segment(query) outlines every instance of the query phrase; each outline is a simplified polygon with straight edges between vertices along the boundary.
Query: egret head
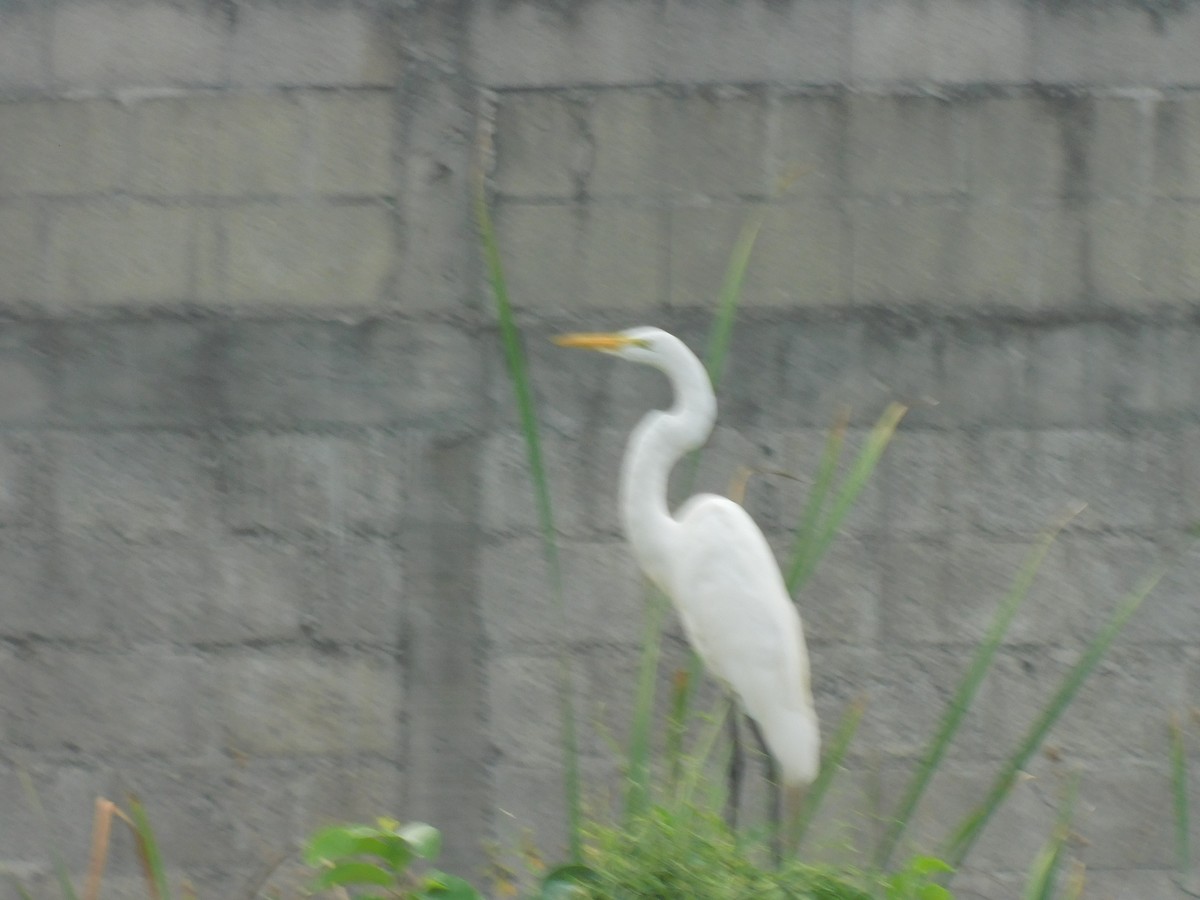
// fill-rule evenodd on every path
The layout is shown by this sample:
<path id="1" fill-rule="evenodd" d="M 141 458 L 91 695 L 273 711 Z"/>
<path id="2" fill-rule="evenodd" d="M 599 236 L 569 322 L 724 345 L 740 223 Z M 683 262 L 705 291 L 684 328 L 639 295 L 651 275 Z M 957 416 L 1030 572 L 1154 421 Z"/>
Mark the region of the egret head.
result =
<path id="1" fill-rule="evenodd" d="M 642 326 L 618 332 L 572 333 L 552 338 L 560 346 L 594 350 L 632 361 L 659 367 L 663 366 L 665 358 L 675 354 L 682 343 L 672 335 L 656 327 Z"/>

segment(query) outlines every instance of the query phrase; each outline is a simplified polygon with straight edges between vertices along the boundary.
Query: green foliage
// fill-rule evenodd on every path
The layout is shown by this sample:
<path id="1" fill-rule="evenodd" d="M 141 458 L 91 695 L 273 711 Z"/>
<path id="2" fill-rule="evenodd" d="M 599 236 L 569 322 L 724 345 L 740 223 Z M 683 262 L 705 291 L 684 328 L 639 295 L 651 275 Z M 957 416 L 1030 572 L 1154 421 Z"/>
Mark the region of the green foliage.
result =
<path id="1" fill-rule="evenodd" d="M 410 870 L 416 860 L 433 862 L 441 850 L 441 836 L 437 829 L 423 823 L 401 824 L 393 820 L 380 819 L 376 825 L 340 825 L 320 830 L 309 840 L 303 857 L 308 865 L 321 870 L 311 885 L 312 890 L 321 891 L 336 888 L 359 892 L 352 895 L 363 900 L 381 900 L 385 898 L 402 898 L 406 900 L 481 900 L 481 895 L 463 879 L 432 869 L 419 876 Z"/>

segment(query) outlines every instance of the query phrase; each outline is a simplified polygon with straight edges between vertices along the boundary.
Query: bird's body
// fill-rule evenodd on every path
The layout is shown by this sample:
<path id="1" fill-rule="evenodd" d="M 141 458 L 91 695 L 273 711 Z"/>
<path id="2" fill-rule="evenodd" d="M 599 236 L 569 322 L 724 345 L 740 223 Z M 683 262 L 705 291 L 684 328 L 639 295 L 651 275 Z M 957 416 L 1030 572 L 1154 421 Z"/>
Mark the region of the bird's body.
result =
<path id="1" fill-rule="evenodd" d="M 704 366 L 678 338 L 656 328 L 637 328 L 616 334 L 564 336 L 559 344 L 596 349 L 659 368 L 671 380 L 675 398 L 671 409 L 648 412 L 631 433 L 622 467 L 620 501 L 623 525 L 635 557 L 646 575 L 671 598 L 688 640 L 709 671 L 735 694 L 747 714 L 756 722 L 788 788 L 806 787 L 816 776 L 819 760 L 819 729 L 811 692 L 809 663 L 801 621 L 767 540 L 747 511 L 729 498 L 711 494 L 694 495 L 672 514 L 667 501 L 667 477 L 679 458 L 706 442 L 716 418 L 716 400 Z"/>

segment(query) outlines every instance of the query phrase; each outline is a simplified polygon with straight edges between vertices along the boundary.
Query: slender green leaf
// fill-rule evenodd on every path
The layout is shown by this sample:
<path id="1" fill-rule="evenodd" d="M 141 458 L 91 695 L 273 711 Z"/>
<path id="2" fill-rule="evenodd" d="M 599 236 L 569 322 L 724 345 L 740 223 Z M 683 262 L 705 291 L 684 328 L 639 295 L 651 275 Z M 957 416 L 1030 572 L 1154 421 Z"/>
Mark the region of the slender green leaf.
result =
<path id="1" fill-rule="evenodd" d="M 1175 820 L 1175 845 L 1176 867 L 1181 876 L 1186 877 L 1191 873 L 1188 763 L 1185 742 L 1184 729 L 1180 719 L 1177 715 L 1170 724 L 1171 765 Z"/>
<path id="2" fill-rule="evenodd" d="M 627 786 L 625 802 L 626 821 L 630 821 L 647 807 L 650 799 L 650 753 L 656 683 L 661 652 L 663 629 L 670 604 L 668 598 L 659 590 L 650 587 L 642 638 L 642 649 L 627 759 Z"/>
<path id="3" fill-rule="evenodd" d="M 824 755 L 817 777 L 809 789 L 793 828 L 792 846 L 799 847 L 819 809 L 841 765 L 866 710 L 866 698 L 859 698 L 850 703 L 843 715 Z"/>
<path id="4" fill-rule="evenodd" d="M 171 895 L 165 866 L 144 807 L 136 796 L 131 795 L 128 800 L 130 817 L 133 823 L 139 855 L 152 891 L 157 900 L 169 900 Z"/>
<path id="5" fill-rule="evenodd" d="M 317 890 L 363 884 L 387 887 L 394 885 L 396 880 L 393 873 L 373 863 L 355 861 L 336 864 L 320 873 L 314 881 L 314 886 Z"/>
<path id="6" fill-rule="evenodd" d="M 1060 531 L 1080 510 L 1074 509 L 1044 534 L 1027 556 L 1008 592 L 998 607 L 992 621 L 942 718 L 938 728 L 917 767 L 878 848 L 875 863 L 881 868 L 885 868 L 905 831 L 918 804 L 962 722 L 1014 618 L 1028 596 L 1036 574 Z"/>
<path id="7" fill-rule="evenodd" d="M 1078 786 L 1078 778 L 1074 778 L 1070 784 L 1067 795 L 1050 836 L 1037 855 L 1031 867 L 1030 874 L 1023 893 L 1023 900 L 1053 900 L 1056 894 L 1057 878 L 1065 848 L 1070 832 Z"/>
<path id="8" fill-rule="evenodd" d="M 687 710 L 689 705 L 692 686 L 695 683 L 691 672 L 685 669 L 676 671 L 672 680 L 672 694 L 667 727 L 666 750 L 666 757 L 668 772 L 668 789 L 673 789 L 679 782 L 681 771 L 683 748 L 683 741 L 687 723 Z"/>
<path id="9" fill-rule="evenodd" d="M 427 823 L 415 822 L 403 825 L 396 834 L 407 842 L 415 855 L 423 859 L 430 860 L 435 860 L 440 853 L 442 843 L 442 839 L 440 831 Z"/>
<path id="10" fill-rule="evenodd" d="M 1129 620 L 1160 581 L 1166 570 L 1166 564 L 1160 564 L 1153 569 L 1134 590 L 1127 594 L 1106 624 L 1087 647 L 1078 662 L 1068 671 L 1059 688 L 1008 761 L 1004 765 L 985 799 L 959 826 L 949 844 L 948 860 L 957 866 L 966 856 L 987 823 L 1009 793 L 1019 774 L 1042 743 L 1046 735 L 1074 698 L 1080 687 Z"/>
<path id="11" fill-rule="evenodd" d="M 68 868 L 59 848 L 52 838 L 53 833 L 48 817 L 38 795 L 32 779 L 27 772 L 22 770 L 18 774 L 29 804 L 37 816 L 48 838 L 50 855 L 55 875 L 65 900 L 78 900 L 77 895 L 71 882 Z"/>
<path id="12" fill-rule="evenodd" d="M 489 280 L 496 306 L 501 340 L 526 445 L 542 539 L 543 553 L 553 595 L 565 635 L 566 613 L 564 588 L 548 481 L 541 447 L 540 434 L 532 392 L 526 370 L 525 357 L 510 301 L 498 243 L 488 207 L 483 166 L 476 165 L 475 210 Z M 564 760 L 564 779 L 571 859 L 578 861 L 581 857 L 581 804 L 573 680 L 570 654 L 564 646 L 559 655 L 561 724 Z"/>
<path id="13" fill-rule="evenodd" d="M 836 535 L 843 521 L 872 475 L 884 451 L 894 435 L 900 421 L 907 411 L 907 406 L 892 402 L 872 428 L 862 449 L 839 487 L 827 516 L 823 518 L 799 565 L 794 566 L 787 581 L 790 592 L 798 590 L 806 583 Z"/>
<path id="14" fill-rule="evenodd" d="M 9 879 L 14 889 L 22 900 L 33 900 L 32 895 L 27 891 L 22 883 L 17 879 L 15 875 L 10 875 Z"/>
<path id="15" fill-rule="evenodd" d="M 801 572 L 806 569 L 808 557 L 817 540 L 817 529 L 828 493 L 834 481 L 843 446 L 849 419 L 849 413 L 843 410 L 828 435 L 825 446 L 818 468 L 816 478 L 795 537 L 792 554 L 792 560 L 785 580 L 789 593 L 794 595 L 797 589 Z"/>

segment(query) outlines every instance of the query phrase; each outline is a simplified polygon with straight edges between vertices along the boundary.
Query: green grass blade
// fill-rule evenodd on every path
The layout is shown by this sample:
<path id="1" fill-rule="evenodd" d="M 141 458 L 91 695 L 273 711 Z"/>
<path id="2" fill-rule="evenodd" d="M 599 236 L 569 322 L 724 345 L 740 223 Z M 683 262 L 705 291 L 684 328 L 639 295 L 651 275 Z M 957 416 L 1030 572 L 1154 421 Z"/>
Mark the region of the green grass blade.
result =
<path id="1" fill-rule="evenodd" d="M 662 644 L 662 633 L 670 604 L 668 598 L 655 588 L 650 588 L 643 634 L 643 649 L 640 663 L 633 721 L 631 727 L 627 764 L 627 786 L 625 807 L 626 819 L 630 821 L 647 807 L 650 797 L 650 751 L 656 683 Z"/>
<path id="2" fill-rule="evenodd" d="M 844 758 L 861 722 L 866 709 L 866 698 L 858 698 L 850 704 L 843 715 L 824 755 L 818 775 L 808 791 L 796 822 L 792 830 L 792 846 L 798 848 L 805 836 L 840 768 Z"/>
<path id="3" fill-rule="evenodd" d="M 683 751 L 683 743 L 687 722 L 687 710 L 689 706 L 692 688 L 695 681 L 689 668 L 676 671 L 673 679 L 666 745 L 666 757 L 668 777 L 668 789 L 672 790 L 678 785 L 681 774 Z"/>
<path id="4" fill-rule="evenodd" d="M 869 433 L 865 444 L 837 491 L 828 514 L 822 521 L 799 564 L 793 566 L 788 582 L 789 590 L 798 590 L 805 584 L 836 535 L 843 521 L 872 475 L 884 451 L 890 442 L 901 420 L 907 411 L 907 407 L 898 403 L 891 403 Z"/>
<path id="5" fill-rule="evenodd" d="M 519 331 L 513 313 L 495 231 L 488 207 L 482 165 L 476 171 L 475 210 L 489 281 L 495 301 L 502 345 L 525 440 L 542 539 L 543 553 L 554 600 L 564 627 L 566 618 L 564 587 L 553 516 L 553 510 L 542 452 L 538 422 Z M 581 803 L 578 761 L 578 744 L 574 705 L 573 675 L 569 653 L 565 647 L 560 654 L 560 696 L 564 758 L 564 775 L 571 860 L 577 863 L 582 860 L 581 831 Z"/>
<path id="6" fill-rule="evenodd" d="M 32 896 L 20 881 L 14 875 L 10 875 L 9 878 L 10 882 L 17 893 L 21 900 L 33 900 Z"/>
<path id="7" fill-rule="evenodd" d="M 1022 895 L 1022 900 L 1054 900 L 1058 877 L 1066 844 L 1071 832 L 1071 826 L 1078 789 L 1078 777 L 1072 779 L 1065 799 L 1050 837 L 1035 858 L 1030 871 L 1030 875 Z"/>
<path id="8" fill-rule="evenodd" d="M 987 672 L 1002 641 L 1017 613 L 1029 594 L 1034 578 L 1060 531 L 1082 508 L 1072 511 L 1041 537 L 1027 556 L 1008 592 L 998 607 L 993 619 L 943 716 L 936 732 L 919 763 L 878 848 L 875 863 L 882 869 L 888 865 L 897 845 L 907 828 L 914 812 L 962 722 Z M 954 860 L 948 860 L 953 865 L 957 866 Z"/>
<path id="9" fill-rule="evenodd" d="M 52 838 L 53 831 L 50 825 L 49 819 L 38 795 L 32 779 L 26 771 L 19 771 L 18 776 L 30 806 L 37 816 L 47 837 L 52 865 L 62 893 L 65 900 L 79 900 L 70 879 L 69 870 L 60 849 Z"/>
<path id="10" fill-rule="evenodd" d="M 140 857 L 153 893 L 156 900 L 170 900 L 170 891 L 164 863 L 146 813 L 144 807 L 136 797 L 129 796 L 130 817 L 133 823 Z"/>
<path id="11" fill-rule="evenodd" d="M 1166 573 L 1167 565 L 1163 563 L 1155 567 L 1134 590 L 1127 594 L 1105 626 L 1088 645 L 1079 661 L 1068 671 L 1059 688 L 1037 719 L 1014 753 L 1002 768 L 984 801 L 962 822 L 949 843 L 948 861 L 958 868 L 992 816 L 1007 796 L 1020 773 L 1041 744 L 1047 734 L 1074 698 L 1083 683 L 1127 623 Z"/>
<path id="12" fill-rule="evenodd" d="M 794 594 L 798 586 L 800 575 L 806 566 L 806 560 L 817 539 L 817 530 L 829 491 L 833 484 L 844 444 L 845 436 L 849 421 L 849 411 L 843 411 L 840 415 L 828 435 L 819 465 L 815 482 L 809 496 L 794 542 L 791 563 L 785 579 L 789 593 Z"/>
<path id="13" fill-rule="evenodd" d="M 1191 873 L 1188 768 L 1184 729 L 1180 719 L 1177 715 L 1171 720 L 1170 731 L 1172 787 L 1175 815 L 1175 846 L 1176 866 L 1180 877 L 1187 878 Z"/>
<path id="14" fill-rule="evenodd" d="M 720 384 L 724 369 L 745 277 L 756 240 L 765 220 L 765 211 L 761 208 L 746 219 L 737 238 L 726 269 L 718 298 L 717 308 L 705 358 L 705 364 L 714 387 Z"/>

